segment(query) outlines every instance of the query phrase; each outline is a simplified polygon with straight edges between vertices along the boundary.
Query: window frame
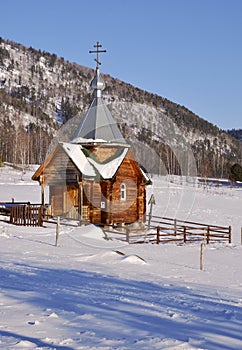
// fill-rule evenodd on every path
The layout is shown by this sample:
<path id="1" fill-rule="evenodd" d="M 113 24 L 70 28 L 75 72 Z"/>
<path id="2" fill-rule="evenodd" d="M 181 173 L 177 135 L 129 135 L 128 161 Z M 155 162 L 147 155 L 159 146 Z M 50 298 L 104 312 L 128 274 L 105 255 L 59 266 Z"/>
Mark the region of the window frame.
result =
<path id="1" fill-rule="evenodd" d="M 127 190 L 126 185 L 125 183 L 121 183 L 120 188 L 121 198 L 120 196 L 121 200 L 122 201 L 126 201 L 127 194 Z"/>

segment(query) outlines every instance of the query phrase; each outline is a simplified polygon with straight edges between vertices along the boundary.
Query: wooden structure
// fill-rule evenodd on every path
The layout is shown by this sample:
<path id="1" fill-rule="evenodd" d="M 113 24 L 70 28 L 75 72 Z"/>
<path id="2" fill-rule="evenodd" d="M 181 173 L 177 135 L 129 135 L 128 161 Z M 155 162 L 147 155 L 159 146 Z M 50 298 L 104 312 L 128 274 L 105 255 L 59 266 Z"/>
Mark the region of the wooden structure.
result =
<path id="1" fill-rule="evenodd" d="M 135 160 L 132 152 L 128 146 L 109 144 L 85 146 L 65 143 L 59 143 L 47 159 L 35 173 L 33 179 L 39 181 L 42 188 L 42 198 L 43 204 L 47 185 L 49 189 L 50 206 L 49 211 L 50 216 L 58 216 L 87 221 L 96 224 L 131 223 L 136 221 L 145 222 L 146 204 L 146 185 L 149 181 L 146 175 L 142 171 Z"/>
<path id="2" fill-rule="evenodd" d="M 42 226 L 43 224 L 43 207 L 44 206 L 27 204 L 28 205 L 20 205 L 12 206 L 10 209 L 10 223 L 15 225 L 30 226 Z"/>
<path id="3" fill-rule="evenodd" d="M 17 202 L 13 201 L 11 202 L 0 202 L 0 214 L 1 214 L 5 215 L 10 216 L 11 210 L 11 209 L 13 206 L 26 205 L 31 203 L 29 202 Z"/>
<path id="4" fill-rule="evenodd" d="M 146 185 L 150 183 L 149 179 L 139 166 L 130 147 L 124 139 L 115 121 L 106 105 L 102 102 L 101 93 L 105 87 L 105 83 L 99 73 L 99 62 L 97 58 L 96 74 L 90 85 L 94 90 L 94 98 L 75 133 L 73 138 L 69 143 L 60 142 L 54 149 L 32 177 L 39 182 L 42 188 L 42 205 L 48 202 L 49 206 L 48 214 L 52 216 L 59 216 L 102 225 L 142 222 L 146 221 Z M 95 53 L 99 53 L 100 44 L 97 42 Z M 49 198 L 47 198 L 47 187 L 49 191 Z"/>
<path id="5" fill-rule="evenodd" d="M 125 241 L 131 244 L 150 243 L 160 244 L 165 243 L 175 243 L 179 244 L 188 243 L 202 242 L 206 244 L 224 242 L 231 243 L 231 226 L 221 226 L 180 220 L 169 218 L 154 216 L 149 217 L 150 223 L 150 227 L 137 228 L 127 227 L 122 230 L 110 228 L 105 231 L 107 236 Z"/>

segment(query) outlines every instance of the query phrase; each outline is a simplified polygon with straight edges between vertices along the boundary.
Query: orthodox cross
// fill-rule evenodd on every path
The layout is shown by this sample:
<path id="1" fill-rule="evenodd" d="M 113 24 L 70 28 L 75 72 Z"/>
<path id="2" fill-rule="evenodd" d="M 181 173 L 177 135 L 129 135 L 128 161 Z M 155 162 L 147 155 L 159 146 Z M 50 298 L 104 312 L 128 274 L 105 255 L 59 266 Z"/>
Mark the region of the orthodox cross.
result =
<path id="1" fill-rule="evenodd" d="M 97 50 L 92 50 L 88 52 L 91 53 L 96 53 L 96 58 L 94 59 L 97 64 L 96 67 L 97 70 L 99 67 L 100 64 L 101 66 L 101 62 L 99 60 L 99 53 L 106 53 L 106 50 L 101 50 L 99 49 L 103 46 L 97 41 L 98 42 L 94 45 L 92 46 Z"/>

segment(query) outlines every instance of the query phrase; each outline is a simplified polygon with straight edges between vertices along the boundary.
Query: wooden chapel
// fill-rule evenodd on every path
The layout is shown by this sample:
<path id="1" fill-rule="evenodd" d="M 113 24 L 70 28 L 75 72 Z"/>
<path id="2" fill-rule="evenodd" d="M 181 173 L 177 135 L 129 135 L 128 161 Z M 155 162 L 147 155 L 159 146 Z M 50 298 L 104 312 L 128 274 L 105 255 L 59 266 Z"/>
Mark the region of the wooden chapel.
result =
<path id="1" fill-rule="evenodd" d="M 97 55 L 95 60 L 97 64 L 95 74 L 90 86 L 94 91 L 94 98 L 75 133 L 73 139 L 68 142 L 59 142 L 33 176 L 32 180 L 38 180 L 42 188 L 42 204 L 45 205 L 45 199 L 48 187 L 48 211 L 52 217 L 59 216 L 102 225 L 141 223 L 145 221 L 146 209 L 146 186 L 151 182 L 137 162 L 130 146 L 123 137 L 114 119 L 102 98 L 102 92 L 106 85 L 100 74 L 99 68 L 100 64 L 98 54 L 106 50 L 100 50 L 101 46 L 97 41 L 95 50 L 90 52 Z"/>

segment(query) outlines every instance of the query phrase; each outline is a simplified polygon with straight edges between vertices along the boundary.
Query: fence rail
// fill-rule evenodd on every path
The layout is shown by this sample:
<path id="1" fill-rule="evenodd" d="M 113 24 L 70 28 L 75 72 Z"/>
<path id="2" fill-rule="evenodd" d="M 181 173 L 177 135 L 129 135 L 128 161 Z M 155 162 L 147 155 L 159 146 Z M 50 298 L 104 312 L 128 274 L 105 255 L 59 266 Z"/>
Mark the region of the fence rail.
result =
<path id="1" fill-rule="evenodd" d="M 153 243 L 159 244 L 173 242 L 180 244 L 184 243 L 201 242 L 205 242 L 208 244 L 211 242 L 226 242 L 231 243 L 231 226 L 221 226 L 180 220 L 169 218 L 155 216 L 148 217 L 148 221 L 149 225 L 142 228 L 136 229 L 131 227 L 114 228 L 116 229 L 110 228 L 104 231 L 108 237 L 112 236 L 116 238 L 127 242 L 130 244 Z"/>
<path id="2" fill-rule="evenodd" d="M 31 203 L 29 202 L 17 202 L 14 201 L 10 202 L 0 202 L 0 214 L 6 215 L 8 216 L 10 215 L 11 209 L 13 206 L 26 205 Z"/>
<path id="3" fill-rule="evenodd" d="M 159 244 L 163 243 L 174 242 L 179 244 L 193 242 L 205 242 L 208 244 L 211 242 L 226 242 L 231 243 L 231 226 L 223 226 L 200 223 L 190 221 L 186 221 L 170 218 L 149 215 L 147 220 L 148 224 L 140 228 L 132 228 L 132 226 L 116 227 L 107 227 L 103 230 L 107 238 L 113 237 L 116 239 L 128 242 L 129 244 L 154 243 Z M 44 210 L 44 206 L 37 204 L 25 204 L 21 205 L 12 203 L 2 203 L 2 209 L 10 210 L 10 223 L 17 225 L 32 226 L 43 226 Z"/>

